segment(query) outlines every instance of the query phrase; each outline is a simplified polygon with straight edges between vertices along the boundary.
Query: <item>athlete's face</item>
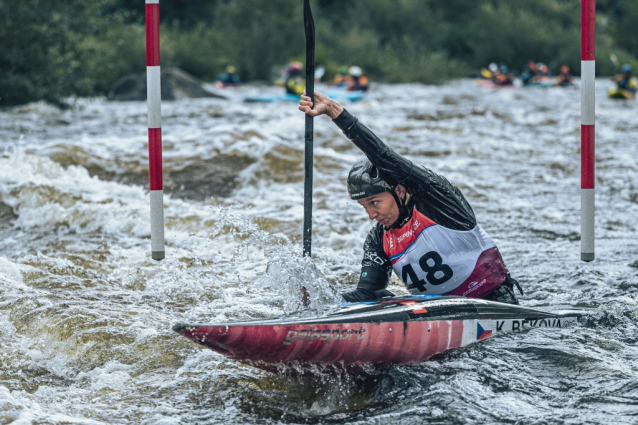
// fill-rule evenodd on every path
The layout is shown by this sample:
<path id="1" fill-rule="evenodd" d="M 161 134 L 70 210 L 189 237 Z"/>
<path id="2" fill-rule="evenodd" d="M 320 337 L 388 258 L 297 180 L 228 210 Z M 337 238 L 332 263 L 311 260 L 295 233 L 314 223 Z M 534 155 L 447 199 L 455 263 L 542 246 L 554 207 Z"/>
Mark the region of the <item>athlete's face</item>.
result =
<path id="1" fill-rule="evenodd" d="M 385 192 L 358 200 L 358 201 L 363 207 L 371 220 L 375 220 L 384 226 L 389 227 L 397 221 L 399 217 L 399 211 L 398 206 L 393 196 L 388 192 Z M 399 186 L 396 190 L 398 196 L 402 199 L 405 194 L 405 189 Z"/>

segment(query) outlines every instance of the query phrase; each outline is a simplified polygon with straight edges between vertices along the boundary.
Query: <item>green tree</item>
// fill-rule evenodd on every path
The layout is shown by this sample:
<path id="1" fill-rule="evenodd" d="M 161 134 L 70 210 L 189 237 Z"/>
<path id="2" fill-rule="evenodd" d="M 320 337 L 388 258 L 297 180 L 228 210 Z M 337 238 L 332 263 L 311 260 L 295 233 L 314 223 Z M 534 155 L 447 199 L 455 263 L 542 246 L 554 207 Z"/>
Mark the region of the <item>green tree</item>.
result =
<path id="1" fill-rule="evenodd" d="M 612 25 L 610 25 L 610 32 L 614 39 L 617 46 L 624 49 L 634 56 L 638 56 L 638 34 L 636 31 L 636 25 L 638 22 L 638 0 L 622 0 L 617 3 L 615 12 L 612 16 Z"/>
<path id="2" fill-rule="evenodd" d="M 0 105 L 14 105 L 42 99 L 59 104 L 61 98 L 71 95 L 90 95 L 107 86 L 123 70 L 136 68 L 124 63 L 129 58 L 120 54 L 131 46 L 117 43 L 122 34 L 113 30 L 122 23 L 115 15 L 104 16 L 101 8 L 111 0 L 104 0 L 100 3 L 92 1 L 74 0 L 0 0 L 0 97 Z M 139 60 L 143 65 L 143 55 Z"/>
<path id="3" fill-rule="evenodd" d="M 566 63 L 576 70 L 580 70 L 580 14 L 578 1 L 545 0 L 527 1 L 520 0 L 514 1 L 499 0 L 492 2 L 484 2 L 477 10 L 470 27 L 472 35 L 469 45 L 473 53 L 471 63 L 475 67 L 485 66 L 489 62 L 505 62 L 517 69 L 529 60 L 541 61 L 556 67 Z"/>

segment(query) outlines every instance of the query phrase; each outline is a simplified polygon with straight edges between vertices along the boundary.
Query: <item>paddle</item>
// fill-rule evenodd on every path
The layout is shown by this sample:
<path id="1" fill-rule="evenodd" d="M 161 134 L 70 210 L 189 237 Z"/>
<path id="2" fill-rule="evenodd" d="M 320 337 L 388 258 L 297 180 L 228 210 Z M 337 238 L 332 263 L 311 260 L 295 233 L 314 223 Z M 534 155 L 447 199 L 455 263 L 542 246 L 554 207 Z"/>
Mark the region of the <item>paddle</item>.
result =
<path id="1" fill-rule="evenodd" d="M 610 54 L 610 59 L 616 68 L 620 67 L 619 66 L 619 64 L 617 56 L 613 53 Z"/>
<path id="2" fill-rule="evenodd" d="M 493 77 L 493 73 L 487 69 L 486 68 L 482 68 L 480 71 L 481 75 L 485 78 L 487 79 L 491 79 Z"/>
<path id="3" fill-rule="evenodd" d="M 303 238 L 303 256 L 311 257 L 312 217 L 312 197 L 313 175 L 313 117 L 305 114 L 305 167 L 304 190 L 304 215 Z M 304 20 L 306 44 L 306 93 L 314 103 L 314 68 L 315 32 L 314 23 L 310 7 L 309 0 L 304 0 Z"/>

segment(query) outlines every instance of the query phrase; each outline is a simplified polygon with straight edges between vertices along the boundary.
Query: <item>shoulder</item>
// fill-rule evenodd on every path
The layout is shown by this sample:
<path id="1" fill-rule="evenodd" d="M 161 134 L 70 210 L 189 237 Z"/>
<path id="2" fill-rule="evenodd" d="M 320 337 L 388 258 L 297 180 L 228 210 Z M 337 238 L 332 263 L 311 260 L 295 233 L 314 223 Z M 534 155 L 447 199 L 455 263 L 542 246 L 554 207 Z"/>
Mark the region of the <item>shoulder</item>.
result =
<path id="1" fill-rule="evenodd" d="M 377 223 L 369 230 L 368 234 L 364 243 L 364 251 L 374 250 L 376 251 L 383 250 L 383 244 L 384 230 L 382 224 Z"/>
<path id="2" fill-rule="evenodd" d="M 368 234 L 367 239 L 368 240 L 376 238 L 382 238 L 383 236 L 384 230 L 383 226 L 379 223 L 377 223 L 369 230 Z"/>

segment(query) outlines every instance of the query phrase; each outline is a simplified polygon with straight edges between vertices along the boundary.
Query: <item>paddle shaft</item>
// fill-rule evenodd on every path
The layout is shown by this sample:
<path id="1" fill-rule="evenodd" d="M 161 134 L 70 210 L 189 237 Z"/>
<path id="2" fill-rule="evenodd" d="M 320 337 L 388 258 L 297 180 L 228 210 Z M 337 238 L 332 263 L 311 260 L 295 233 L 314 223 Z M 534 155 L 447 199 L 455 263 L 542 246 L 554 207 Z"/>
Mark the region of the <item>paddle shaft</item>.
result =
<path id="1" fill-rule="evenodd" d="M 313 117 L 305 114 L 305 162 L 304 195 L 304 214 L 303 237 L 303 256 L 311 256 L 312 222 L 312 200 L 313 178 Z M 306 94 L 310 97 L 312 102 L 314 102 L 314 65 L 315 37 L 314 24 L 310 7 L 309 0 L 304 0 L 304 22 L 306 38 Z"/>

